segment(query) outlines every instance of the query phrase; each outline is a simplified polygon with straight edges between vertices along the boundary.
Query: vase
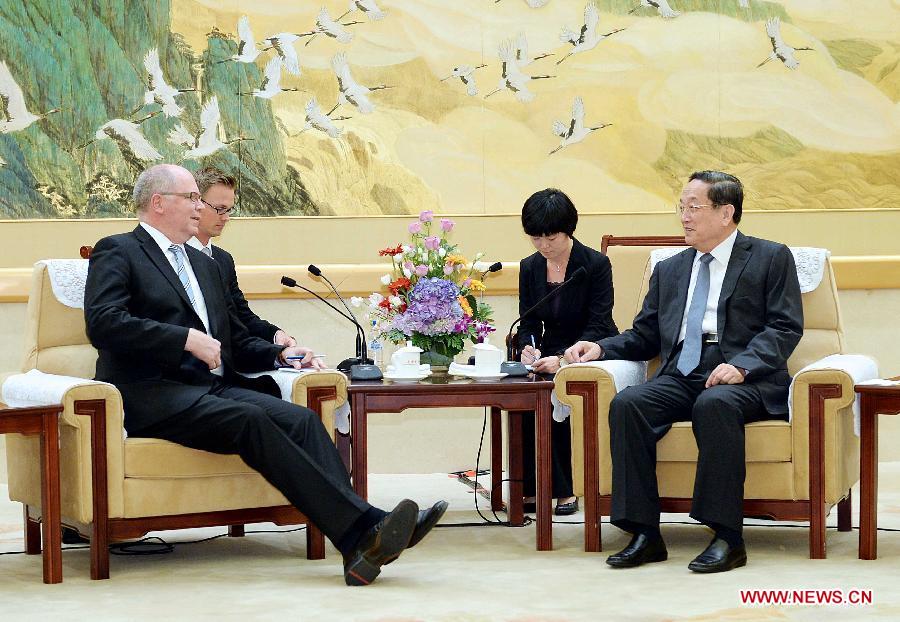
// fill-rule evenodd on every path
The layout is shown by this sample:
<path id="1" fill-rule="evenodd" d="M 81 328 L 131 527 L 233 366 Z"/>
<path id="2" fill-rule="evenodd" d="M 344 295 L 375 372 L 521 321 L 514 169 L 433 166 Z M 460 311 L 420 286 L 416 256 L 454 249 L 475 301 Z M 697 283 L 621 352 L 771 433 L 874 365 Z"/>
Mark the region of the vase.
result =
<path id="1" fill-rule="evenodd" d="M 423 351 L 420 356 L 421 363 L 429 364 L 433 376 L 446 376 L 449 372 L 449 365 L 453 362 L 454 358 L 461 351 L 444 348 L 435 349 Z"/>

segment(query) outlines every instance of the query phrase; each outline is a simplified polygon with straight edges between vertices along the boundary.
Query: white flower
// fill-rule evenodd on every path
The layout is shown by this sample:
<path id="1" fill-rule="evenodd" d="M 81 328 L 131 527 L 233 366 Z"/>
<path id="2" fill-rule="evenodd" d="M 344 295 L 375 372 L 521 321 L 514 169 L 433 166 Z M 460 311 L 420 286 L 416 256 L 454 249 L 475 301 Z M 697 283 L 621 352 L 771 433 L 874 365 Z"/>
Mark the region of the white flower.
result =
<path id="1" fill-rule="evenodd" d="M 382 276 L 380 280 L 383 285 L 389 285 L 392 281 L 391 275 L 387 274 L 386 274 Z"/>
<path id="2" fill-rule="evenodd" d="M 403 254 L 401 253 L 399 253 L 393 256 L 394 261 L 399 262 L 397 263 L 402 262 L 403 258 Z"/>
<path id="3" fill-rule="evenodd" d="M 405 253 L 410 253 L 408 252 L 413 249 L 408 245 L 404 244 L 403 246 L 402 244 L 402 252 Z"/>
<path id="4" fill-rule="evenodd" d="M 389 296 L 389 301 L 392 307 L 399 308 L 402 304 L 402 300 L 400 297 L 396 296 Z"/>
<path id="5" fill-rule="evenodd" d="M 363 298 L 356 296 L 352 296 L 350 300 L 351 305 L 354 307 L 360 307 L 363 303 Z"/>
<path id="6" fill-rule="evenodd" d="M 480 252 L 476 254 L 474 258 L 475 261 L 479 260 L 480 258 L 484 256 L 484 252 Z"/>
<path id="7" fill-rule="evenodd" d="M 412 275 L 412 271 L 405 267 L 402 270 L 405 277 L 410 278 Z"/>
<path id="8" fill-rule="evenodd" d="M 445 248 L 444 247 L 440 247 L 438 251 L 439 256 L 443 258 L 444 257 L 446 256 L 447 252 Z"/>
<path id="9" fill-rule="evenodd" d="M 384 296 L 377 292 L 370 295 L 368 299 L 370 306 L 375 307 L 384 300 Z"/>
<path id="10" fill-rule="evenodd" d="M 483 261 L 475 261 L 473 264 L 473 269 L 478 272 L 483 272 L 487 271 L 491 264 L 487 262 Z"/>

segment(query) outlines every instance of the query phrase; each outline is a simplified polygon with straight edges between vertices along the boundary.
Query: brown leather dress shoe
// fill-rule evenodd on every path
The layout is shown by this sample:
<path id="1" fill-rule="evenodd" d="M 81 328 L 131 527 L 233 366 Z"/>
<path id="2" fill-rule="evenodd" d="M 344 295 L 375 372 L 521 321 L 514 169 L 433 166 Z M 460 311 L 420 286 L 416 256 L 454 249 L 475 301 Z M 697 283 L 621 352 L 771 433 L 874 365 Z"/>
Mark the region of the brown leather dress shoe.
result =
<path id="1" fill-rule="evenodd" d="M 715 537 L 705 550 L 690 563 L 688 567 L 691 571 L 699 573 L 712 573 L 728 571 L 746 565 L 747 561 L 746 549 L 744 544 L 733 548 L 723 539 Z"/>
<path id="2" fill-rule="evenodd" d="M 650 537 L 644 534 L 635 534 L 629 544 L 621 551 L 607 558 L 606 563 L 611 566 L 619 568 L 625 568 L 636 567 L 648 563 L 665 561 L 667 557 L 667 550 L 663 540 L 660 536 Z"/>
<path id="3" fill-rule="evenodd" d="M 344 557 L 344 569 L 345 583 L 351 586 L 368 585 L 380 574 L 381 566 L 394 560 L 408 545 L 417 523 L 418 507 L 412 500 L 404 499 L 377 524 L 361 537 L 355 549 Z"/>

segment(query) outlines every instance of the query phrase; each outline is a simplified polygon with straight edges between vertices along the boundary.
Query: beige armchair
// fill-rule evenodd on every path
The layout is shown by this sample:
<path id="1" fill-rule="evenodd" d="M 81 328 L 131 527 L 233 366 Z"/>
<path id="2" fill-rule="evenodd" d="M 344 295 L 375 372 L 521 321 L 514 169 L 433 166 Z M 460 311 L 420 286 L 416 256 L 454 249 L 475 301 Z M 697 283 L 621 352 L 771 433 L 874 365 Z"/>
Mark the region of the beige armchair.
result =
<path id="1" fill-rule="evenodd" d="M 825 518 L 832 507 L 838 504 L 838 529 L 850 531 L 850 490 L 859 477 L 859 439 L 855 436 L 852 406 L 854 399 L 853 380 L 848 372 L 838 368 L 810 370 L 794 376 L 793 421 L 766 421 L 749 424 L 746 430 L 746 471 L 744 515 L 776 519 L 810 521 L 810 558 L 825 558 Z M 608 419 L 609 405 L 617 390 L 612 373 L 599 367 L 576 365 L 564 367 L 555 377 L 556 393 L 561 402 L 571 407 L 573 472 L 576 495 L 585 494 L 585 551 L 601 551 L 600 516 L 610 514 L 611 472 Z M 803 294 L 804 335 L 788 363 L 791 374 L 824 357 L 844 352 L 844 341 L 837 292 L 831 265 L 827 259 L 823 280 L 814 291 Z M 657 471 L 662 512 L 689 512 L 696 466 L 697 448 L 689 423 L 677 423 L 658 444 Z M 622 331 L 629 327 L 646 293 L 650 275 L 649 255 L 654 245 L 641 247 L 609 248 L 616 288 L 617 323 Z M 624 300 L 631 309 L 620 310 Z"/>
<path id="2" fill-rule="evenodd" d="M 271 522 L 282 525 L 307 523 L 307 559 L 321 559 L 325 556 L 324 537 L 284 496 L 236 456 L 208 453 L 161 440 L 124 437 L 122 398 L 113 386 L 88 380 L 94 376 L 96 353 L 86 337 L 83 310 L 63 305 L 53 293 L 46 264 L 35 265 L 27 313 L 26 353 L 22 369 L 78 378 L 63 394 L 64 411 L 60 418 L 61 521 L 91 538 L 91 579 L 109 578 L 108 542 L 139 537 L 150 531 L 221 525 L 227 525 L 231 536 L 242 536 L 244 523 Z M 12 435 L 6 437 L 10 498 L 25 505 L 26 548 L 31 552 L 40 551 L 40 509 L 39 444 L 31 437 Z M 337 371 L 299 375 L 293 383 L 292 402 L 307 406 L 319 413 L 328 430 L 333 430 L 335 408 L 346 401 L 346 377 Z"/>

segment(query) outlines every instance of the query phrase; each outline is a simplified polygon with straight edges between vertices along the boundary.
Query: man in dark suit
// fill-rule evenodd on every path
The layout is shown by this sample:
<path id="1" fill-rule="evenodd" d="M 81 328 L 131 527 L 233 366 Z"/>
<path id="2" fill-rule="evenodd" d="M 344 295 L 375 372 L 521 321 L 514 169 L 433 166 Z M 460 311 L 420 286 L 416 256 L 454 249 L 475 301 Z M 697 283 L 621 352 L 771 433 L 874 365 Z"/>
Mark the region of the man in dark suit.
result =
<path id="1" fill-rule="evenodd" d="M 742 534 L 742 508 L 745 467 L 744 424 L 764 419 L 787 419 L 788 359 L 801 337 L 803 328 L 801 296 L 793 257 L 787 246 L 743 235 L 736 229 L 742 215 L 743 187 L 733 175 L 712 171 L 692 173 L 678 206 L 687 243 L 693 247 L 659 263 L 651 276 L 648 293 L 630 331 L 595 342 L 577 342 L 565 355 L 569 363 L 605 359 L 649 360 L 659 355 L 661 365 L 652 380 L 619 392 L 609 408 L 610 436 L 613 473 L 611 522 L 634 535 L 628 546 L 606 560 L 613 567 L 631 567 L 667 559 L 667 551 L 659 530 L 659 500 L 656 476 L 656 443 L 676 421 L 691 421 L 699 452 L 691 516 L 716 531 L 711 544 L 688 565 L 695 572 L 722 572 L 747 564 Z"/>
<path id="2" fill-rule="evenodd" d="M 220 236 L 236 207 L 236 179 L 213 167 L 208 167 L 197 171 L 193 174 L 201 196 L 201 208 L 197 234 L 186 242 L 217 262 L 227 283 L 238 317 L 251 335 L 280 345 L 289 346 L 297 345 L 296 340 L 277 326 L 257 316 L 251 309 L 238 283 L 234 259 L 230 253 L 220 247 L 211 245 L 212 238 Z"/>
<path id="3" fill-rule="evenodd" d="M 367 585 L 407 547 L 416 544 L 433 527 L 447 506 L 444 501 L 421 513 L 414 502 L 404 499 L 390 514 L 372 506 L 353 493 L 345 467 L 319 418 L 311 411 L 268 394 L 269 389 L 238 374 L 272 369 L 276 363 L 321 368 L 308 347 L 279 345 L 250 335 L 238 316 L 218 264 L 184 243 L 197 233 L 200 208 L 199 191 L 190 171 L 173 165 L 157 165 L 140 174 L 133 190 L 140 224 L 133 232 L 106 237 L 95 245 L 90 261 L 84 299 L 87 335 L 99 352 L 96 379 L 114 384 L 122 394 L 126 428 L 130 436 L 161 438 L 197 449 L 226 454 L 238 454 L 318 526 L 343 554 L 345 580 L 348 585 Z"/>

